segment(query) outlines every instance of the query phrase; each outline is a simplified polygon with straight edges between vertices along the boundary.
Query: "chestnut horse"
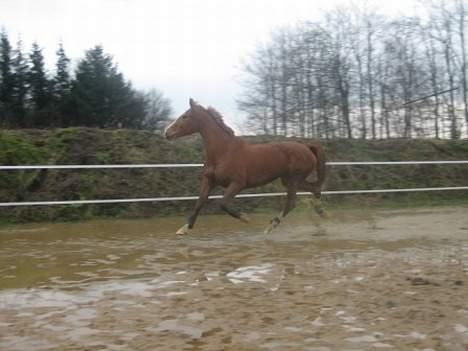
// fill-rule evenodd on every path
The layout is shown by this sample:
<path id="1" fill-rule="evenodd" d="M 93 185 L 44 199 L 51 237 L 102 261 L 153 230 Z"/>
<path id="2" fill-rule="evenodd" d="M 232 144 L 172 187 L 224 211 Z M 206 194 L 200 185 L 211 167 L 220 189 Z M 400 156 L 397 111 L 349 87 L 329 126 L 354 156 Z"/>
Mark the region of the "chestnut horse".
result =
<path id="1" fill-rule="evenodd" d="M 225 192 L 220 204 L 221 209 L 237 219 L 248 222 L 247 216 L 230 207 L 229 203 L 241 190 L 266 184 L 276 179 L 280 178 L 287 191 L 287 198 L 281 213 L 272 219 L 264 233 L 269 233 L 295 206 L 296 194 L 297 190 L 310 191 L 319 202 L 314 206 L 317 213 L 323 216 L 324 212 L 320 204 L 321 189 L 326 177 L 325 158 L 322 148 L 319 143 L 278 142 L 265 144 L 250 144 L 241 138 L 234 135 L 234 131 L 225 124 L 221 115 L 212 107 L 205 108 L 194 101 L 189 99 L 190 108 L 167 127 L 164 133 L 166 138 L 170 140 L 200 132 L 206 153 L 199 197 L 194 209 L 186 224 L 178 230 L 176 234 L 186 234 L 194 225 L 200 210 L 207 201 L 211 190 L 219 185 L 225 188 Z"/>

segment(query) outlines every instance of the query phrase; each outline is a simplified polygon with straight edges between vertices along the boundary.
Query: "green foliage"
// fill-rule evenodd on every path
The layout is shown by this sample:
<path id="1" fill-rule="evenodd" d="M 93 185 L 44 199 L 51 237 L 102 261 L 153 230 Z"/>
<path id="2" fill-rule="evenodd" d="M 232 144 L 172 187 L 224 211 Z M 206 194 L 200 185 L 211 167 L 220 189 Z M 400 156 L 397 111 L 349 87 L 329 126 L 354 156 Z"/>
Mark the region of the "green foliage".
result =
<path id="1" fill-rule="evenodd" d="M 103 130 L 87 128 L 66 128 L 68 129 L 9 131 L 0 132 L 0 164 L 65 164 L 184 163 L 201 162 L 203 158 L 202 144 L 199 138 L 189 138 L 174 142 L 170 142 L 150 132 L 121 129 L 117 130 Z M 61 170 L 10 172 L 0 171 L 0 197 L 2 201 L 26 201 L 99 199 L 194 195 L 198 193 L 201 169 L 120 169 L 98 170 Z M 423 165 L 419 166 L 345 166 L 329 168 L 327 187 L 328 190 L 452 186 L 466 185 L 468 165 Z M 468 154 L 468 145 L 465 141 L 411 140 L 402 139 L 377 141 L 351 140 L 338 140 L 323 142 L 329 161 L 347 161 L 465 159 Z M 121 217 L 140 217 L 144 216 L 186 214 L 194 206 L 192 201 L 180 202 L 32 207 L 4 208 L 0 214 L 0 221 L 77 220 L 104 216 Z M 394 206 L 430 205 L 467 202 L 467 192 L 441 192 L 439 193 L 385 194 L 355 196 L 325 196 L 327 206 L 378 206 L 384 204 Z M 283 200 L 279 198 L 237 199 L 233 205 L 247 212 L 254 211 L 279 210 Z M 252 192 L 269 192 L 284 191 L 279 181 L 264 187 L 246 190 Z M 248 137 L 254 143 L 285 140 L 285 138 Z M 217 202 L 213 201 L 206 207 L 205 212 L 218 212 Z M 220 193 L 222 189 L 216 189 L 214 193 Z M 300 202 L 306 202 L 302 196 Z"/>
<path id="2" fill-rule="evenodd" d="M 5 165 L 30 164 L 39 163 L 43 161 L 43 153 L 34 145 L 17 137 L 14 133 L 4 131 L 0 131 L 0 164 Z"/>
<path id="3" fill-rule="evenodd" d="M 0 126 L 8 126 L 11 122 L 12 115 L 10 110 L 13 98 L 14 81 L 11 64 L 12 63 L 11 54 L 11 46 L 6 32 L 2 31 L 0 34 Z"/>
<path id="4" fill-rule="evenodd" d="M 56 66 L 56 72 L 54 77 L 52 80 L 52 91 L 55 116 L 54 121 L 56 126 L 64 126 L 69 124 L 67 116 L 67 108 L 69 107 L 71 96 L 71 80 L 69 64 L 70 64 L 70 60 L 67 56 L 63 47 L 62 43 L 60 43 L 59 48 L 56 53 L 57 57 Z"/>
<path id="5" fill-rule="evenodd" d="M 32 45 L 32 50 L 30 54 L 31 67 L 29 73 L 29 81 L 32 107 L 36 117 L 33 123 L 34 126 L 44 127 L 51 125 L 51 117 L 49 112 L 45 109 L 50 106 L 52 99 L 50 88 L 50 82 L 47 77 L 44 64 L 44 58 L 42 52 L 42 50 L 36 42 Z"/>
<path id="6" fill-rule="evenodd" d="M 5 132 L 0 132 L 0 164 L 5 165 L 12 165 L 41 163 L 44 159 L 43 153 L 36 147 L 30 143 L 19 139 L 15 136 Z M 10 172 L 0 171 L 0 198 L 15 200 L 22 199 L 27 191 L 35 186 L 35 182 L 40 178 L 40 171 L 24 171 Z"/>
<path id="7" fill-rule="evenodd" d="M 169 100 L 156 90 L 145 93 L 135 90 L 119 70 L 112 56 L 104 52 L 103 47 L 98 45 L 86 51 L 85 56 L 79 63 L 73 75 L 70 74 L 69 61 L 61 42 L 58 49 L 55 73 L 52 77 L 46 70 L 42 50 L 38 43 L 34 43 L 26 61 L 20 40 L 16 49 L 12 50 L 7 34 L 4 30 L 0 35 L 0 128 L 42 128 L 80 126 L 106 128 L 159 129 L 165 124 L 172 112 Z"/>
<path id="8" fill-rule="evenodd" d="M 71 83 L 71 79 L 69 69 L 70 60 L 67 56 L 63 47 L 63 43 L 59 43 L 59 48 L 56 53 L 57 57 L 56 69 L 56 73 L 54 79 L 54 95 L 56 100 L 60 101 L 67 98 L 70 93 Z"/>
<path id="9" fill-rule="evenodd" d="M 28 91 L 28 79 L 29 69 L 27 61 L 22 52 L 22 42 L 20 39 L 15 50 L 12 63 L 13 73 L 13 92 L 11 110 L 12 108 L 13 118 L 10 124 L 23 128 L 27 126 L 26 113 L 27 109 L 26 102 Z"/>
<path id="10" fill-rule="evenodd" d="M 117 127 L 136 128 L 141 125 L 145 115 L 146 103 L 144 99 L 138 96 L 129 83 L 125 81 L 122 73 L 118 72 L 117 66 L 110 55 L 105 53 L 102 46 L 97 46 L 85 52 L 85 57 L 78 65 L 76 72 L 76 77 L 73 83 L 71 92 L 72 96 L 73 112 L 72 125 L 83 125 L 102 128 Z"/>

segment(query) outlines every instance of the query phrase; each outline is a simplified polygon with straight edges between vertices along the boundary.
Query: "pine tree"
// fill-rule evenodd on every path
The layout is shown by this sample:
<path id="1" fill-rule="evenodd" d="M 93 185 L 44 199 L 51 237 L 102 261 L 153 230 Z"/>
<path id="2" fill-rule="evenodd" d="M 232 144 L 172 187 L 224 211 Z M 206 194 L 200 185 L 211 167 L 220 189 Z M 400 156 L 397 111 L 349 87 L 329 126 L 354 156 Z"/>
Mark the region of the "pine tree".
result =
<path id="1" fill-rule="evenodd" d="M 45 127 L 51 125 L 51 120 L 50 111 L 46 111 L 51 104 L 50 84 L 45 70 L 44 59 L 42 52 L 42 50 L 36 42 L 32 46 L 32 50 L 30 54 L 31 68 L 29 74 L 29 82 L 31 94 L 31 100 L 33 111 L 35 126 Z"/>
<path id="2" fill-rule="evenodd" d="M 89 50 L 85 54 L 85 58 L 79 62 L 75 74 L 75 79 L 72 83 L 73 119 L 73 124 L 104 128 L 115 127 L 120 126 L 130 128 L 140 128 L 145 114 L 146 103 L 145 99 L 141 99 L 118 70 L 117 65 L 113 63 L 113 58 L 104 52 L 103 47 L 98 45 Z"/>
<path id="3" fill-rule="evenodd" d="M 26 118 L 27 112 L 26 100 L 28 91 L 28 82 L 29 67 L 25 57 L 24 56 L 22 50 L 22 42 L 20 38 L 17 43 L 12 62 L 13 74 L 13 83 L 12 112 L 14 117 L 13 126 L 23 128 L 28 124 Z"/>
<path id="4" fill-rule="evenodd" d="M 65 119 L 70 101 L 71 85 L 71 80 L 69 70 L 70 59 L 66 55 L 62 43 L 60 43 L 56 55 L 57 55 L 56 70 L 55 76 L 53 80 L 53 96 L 56 118 L 56 125 L 63 126 L 69 125 L 70 121 Z"/>
<path id="5" fill-rule="evenodd" d="M 12 71 L 11 66 L 11 51 L 12 49 L 9 41 L 8 36 L 4 29 L 0 34 L 0 126 L 7 126 L 11 124 L 11 107 L 13 99 L 13 92 L 14 80 Z"/>
<path id="6" fill-rule="evenodd" d="M 71 86 L 70 76 L 69 69 L 70 59 L 66 55 L 62 43 L 60 43 L 59 48 L 56 53 L 57 57 L 56 70 L 56 74 L 54 78 L 54 96 L 59 100 L 69 95 Z"/>

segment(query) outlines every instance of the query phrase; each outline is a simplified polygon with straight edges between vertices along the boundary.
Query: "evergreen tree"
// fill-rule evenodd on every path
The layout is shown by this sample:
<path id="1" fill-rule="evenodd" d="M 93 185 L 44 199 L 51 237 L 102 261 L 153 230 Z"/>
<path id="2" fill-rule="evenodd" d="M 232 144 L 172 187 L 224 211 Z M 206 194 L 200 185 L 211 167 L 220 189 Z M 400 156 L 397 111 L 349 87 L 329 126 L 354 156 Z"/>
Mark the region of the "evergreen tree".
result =
<path id="1" fill-rule="evenodd" d="M 60 43 L 59 48 L 56 53 L 57 57 L 56 70 L 56 74 L 54 78 L 54 96 L 59 99 L 61 99 L 69 95 L 71 85 L 69 69 L 70 59 L 66 55 L 62 43 Z"/>
<path id="2" fill-rule="evenodd" d="M 67 108 L 69 104 L 71 88 L 71 80 L 69 70 L 70 59 L 66 55 L 62 43 L 60 43 L 56 55 L 57 55 L 56 70 L 55 76 L 53 80 L 53 95 L 56 117 L 57 121 L 57 125 L 64 126 L 69 124 L 69 120 L 64 120 L 67 113 Z"/>
<path id="3" fill-rule="evenodd" d="M 47 109 L 51 104 L 50 84 L 45 70 L 44 59 L 42 52 L 42 50 L 36 42 L 32 46 L 32 50 L 30 54 L 31 68 L 29 74 L 29 81 L 34 119 L 34 125 L 39 127 L 51 126 L 51 114 Z"/>
<path id="4" fill-rule="evenodd" d="M 140 98 L 137 93 L 133 90 L 130 83 L 126 82 L 123 76 L 118 70 L 117 65 L 113 63 L 113 58 L 109 55 L 105 53 L 102 47 L 98 45 L 89 50 L 85 54 L 85 58 L 79 62 L 75 74 L 75 79 L 72 83 L 73 119 L 73 124 L 104 128 L 115 127 L 137 128 L 141 126 L 145 113 L 146 101 Z"/>
<path id="5" fill-rule="evenodd" d="M 14 80 L 12 71 L 11 66 L 11 51 L 12 49 L 9 41 L 8 36 L 4 29 L 0 34 L 0 126 L 8 126 L 11 122 L 11 115 L 10 111 L 13 98 L 13 94 Z"/>
<path id="6" fill-rule="evenodd" d="M 25 57 L 24 56 L 22 50 L 22 40 L 18 40 L 16 49 L 15 49 L 12 63 L 13 73 L 13 84 L 12 111 L 14 117 L 13 126 L 23 128 L 27 126 L 27 122 L 26 118 L 27 112 L 26 100 L 28 91 L 28 82 L 29 67 Z"/>

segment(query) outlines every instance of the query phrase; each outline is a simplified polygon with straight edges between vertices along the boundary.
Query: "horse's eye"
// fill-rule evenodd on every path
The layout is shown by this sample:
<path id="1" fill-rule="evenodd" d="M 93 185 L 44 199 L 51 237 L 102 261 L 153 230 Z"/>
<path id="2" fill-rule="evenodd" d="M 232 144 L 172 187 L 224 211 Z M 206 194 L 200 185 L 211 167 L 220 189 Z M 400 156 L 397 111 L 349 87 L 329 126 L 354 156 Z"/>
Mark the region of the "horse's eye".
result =
<path id="1" fill-rule="evenodd" d="M 184 115 L 183 118 L 183 119 L 187 119 L 189 116 L 188 115 Z"/>

